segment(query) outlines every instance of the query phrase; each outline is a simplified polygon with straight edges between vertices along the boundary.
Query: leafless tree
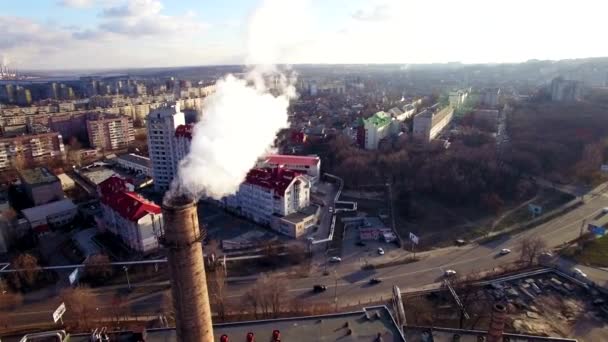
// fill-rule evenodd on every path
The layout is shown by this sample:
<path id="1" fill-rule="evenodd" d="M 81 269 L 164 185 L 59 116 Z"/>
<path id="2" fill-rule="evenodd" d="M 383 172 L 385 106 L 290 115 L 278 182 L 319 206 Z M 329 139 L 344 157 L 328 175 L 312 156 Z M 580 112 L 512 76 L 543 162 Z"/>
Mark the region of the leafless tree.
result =
<path id="1" fill-rule="evenodd" d="M 546 244 L 544 240 L 538 236 L 534 236 L 522 240 L 520 244 L 520 260 L 528 266 L 533 265 L 538 259 L 538 258 L 543 252 L 546 248 Z"/>
<path id="2" fill-rule="evenodd" d="M 219 317 L 222 321 L 225 320 L 226 315 L 227 311 L 227 296 L 226 298 L 227 287 L 225 274 L 222 269 L 216 269 L 213 273 L 211 277 L 209 277 L 209 285 L 212 302 Z"/>
<path id="3" fill-rule="evenodd" d="M 261 311 L 262 315 L 267 318 L 272 317 L 278 317 L 281 311 L 287 292 L 287 283 L 284 278 L 274 275 L 263 274 L 254 284 L 245 295 L 245 301 L 250 304 L 257 319 L 257 311 Z"/>
<path id="4" fill-rule="evenodd" d="M 113 271 L 110 265 L 110 259 L 107 255 L 103 254 L 96 254 L 89 257 L 85 265 L 85 273 L 88 278 L 94 282 L 102 282 L 112 276 Z"/>
<path id="5" fill-rule="evenodd" d="M 19 270 L 14 275 L 15 285 L 24 285 L 28 287 L 33 286 L 36 282 L 40 273 L 40 268 L 38 263 L 38 259 L 34 256 L 28 253 L 24 253 L 19 255 L 13 260 L 12 264 L 15 269 Z M 21 286 L 15 286 L 18 288 Z"/>
<path id="6" fill-rule="evenodd" d="M 66 289 L 61 292 L 60 297 L 65 304 L 69 317 L 72 317 L 78 324 L 88 329 L 93 321 L 97 318 L 100 304 L 94 292 L 89 288 L 80 286 L 82 287 L 70 288 Z"/>

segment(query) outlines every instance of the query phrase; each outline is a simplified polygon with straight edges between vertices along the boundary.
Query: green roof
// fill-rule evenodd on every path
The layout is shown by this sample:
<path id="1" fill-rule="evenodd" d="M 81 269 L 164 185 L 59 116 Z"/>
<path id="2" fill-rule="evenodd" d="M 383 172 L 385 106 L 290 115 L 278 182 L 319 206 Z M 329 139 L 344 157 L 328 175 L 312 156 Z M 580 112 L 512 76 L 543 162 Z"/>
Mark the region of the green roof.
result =
<path id="1" fill-rule="evenodd" d="M 363 120 L 365 125 L 366 124 L 371 124 L 377 127 L 385 126 L 391 123 L 391 119 L 390 115 L 389 115 L 383 111 L 381 111 L 376 113 L 368 118 Z"/>

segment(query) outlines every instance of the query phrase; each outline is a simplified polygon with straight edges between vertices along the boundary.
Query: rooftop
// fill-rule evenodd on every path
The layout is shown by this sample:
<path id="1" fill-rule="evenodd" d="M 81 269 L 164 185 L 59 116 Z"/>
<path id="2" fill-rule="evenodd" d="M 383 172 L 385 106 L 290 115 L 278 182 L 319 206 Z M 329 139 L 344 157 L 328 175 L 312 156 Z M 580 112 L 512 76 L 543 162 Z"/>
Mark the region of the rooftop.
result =
<path id="1" fill-rule="evenodd" d="M 23 182 L 32 185 L 39 185 L 57 182 L 59 182 L 59 178 L 54 174 L 46 168 L 42 167 L 36 167 L 38 168 L 23 170 L 20 174 Z"/>
<path id="2" fill-rule="evenodd" d="M 358 341 L 373 342 L 377 341 L 390 342 L 406 342 L 388 310 L 385 306 L 365 308 L 361 311 L 314 316 L 231 323 L 214 325 L 215 341 L 219 341 L 222 335 L 227 335 L 230 341 L 245 341 L 248 333 L 253 333 L 256 341 L 270 341 L 274 330 L 279 330 L 281 341 L 300 342 L 321 341 L 319 342 L 339 341 L 343 342 Z M 153 329 L 146 332 L 146 342 L 173 342 L 177 341 L 175 329 Z M 112 335 L 112 341 L 128 342 L 136 341 L 134 333 L 120 333 L 120 335 Z M 70 342 L 81 342 L 90 341 L 90 335 L 70 335 Z"/>
<path id="3" fill-rule="evenodd" d="M 141 165 L 141 166 L 151 168 L 151 160 L 147 157 L 142 156 L 132 153 L 128 153 L 130 154 L 123 154 L 118 156 L 117 159 L 121 159 L 126 161 L 129 162 Z"/>
<path id="4" fill-rule="evenodd" d="M 35 222 L 45 220 L 47 217 L 57 213 L 59 213 L 77 209 L 76 205 L 69 199 L 65 199 L 53 202 L 42 205 L 22 210 L 23 216 L 30 222 Z"/>
<path id="5" fill-rule="evenodd" d="M 131 221 L 136 222 L 147 214 L 155 214 L 157 215 L 161 213 L 161 208 L 154 203 L 147 200 L 135 193 L 128 190 L 127 181 L 117 176 L 112 176 L 100 184 L 99 185 L 99 191 L 101 195 L 101 202 L 107 205 L 124 218 Z"/>
<path id="6" fill-rule="evenodd" d="M 249 171 L 246 177 L 245 182 L 249 184 L 255 185 L 273 190 L 279 194 L 283 194 L 295 178 L 301 175 L 301 173 L 293 170 L 285 169 L 280 167 L 278 168 L 255 168 Z"/>
<path id="7" fill-rule="evenodd" d="M 365 125 L 366 124 L 370 124 L 379 127 L 387 125 L 391 123 L 391 119 L 390 115 L 383 111 L 381 111 L 376 113 L 368 118 L 363 120 Z"/>
<path id="8" fill-rule="evenodd" d="M 311 216 L 314 215 L 319 206 L 316 205 L 312 205 L 305 207 L 294 213 L 284 216 L 283 219 L 290 222 L 295 223 L 297 223 L 303 220 L 303 219 Z"/>
<path id="9" fill-rule="evenodd" d="M 286 165 L 295 165 L 314 166 L 318 165 L 320 160 L 319 156 L 307 156 L 285 155 L 270 155 L 266 157 L 265 163 L 269 164 Z"/>

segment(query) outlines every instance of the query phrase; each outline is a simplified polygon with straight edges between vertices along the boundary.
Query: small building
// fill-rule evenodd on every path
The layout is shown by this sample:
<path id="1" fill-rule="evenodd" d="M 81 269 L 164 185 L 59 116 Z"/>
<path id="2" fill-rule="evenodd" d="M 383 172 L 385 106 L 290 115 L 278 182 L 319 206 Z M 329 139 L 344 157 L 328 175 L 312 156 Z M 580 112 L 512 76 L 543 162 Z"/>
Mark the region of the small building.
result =
<path id="1" fill-rule="evenodd" d="M 376 150 L 380 141 L 388 136 L 391 132 L 391 127 L 392 119 L 390 115 L 385 112 L 381 111 L 376 113 L 370 117 L 362 121 L 363 139 L 362 143 L 364 148 L 368 150 Z"/>
<path id="2" fill-rule="evenodd" d="M 57 176 L 59 179 L 63 190 L 66 191 L 73 189 L 76 185 L 74 180 L 71 177 L 64 173 L 60 173 L 62 174 L 58 174 Z"/>
<path id="3" fill-rule="evenodd" d="M 288 236 L 297 239 L 307 234 L 308 232 L 318 221 L 320 211 L 320 207 L 316 205 L 311 205 L 293 213 L 282 217 L 278 216 L 274 216 L 271 224 L 271 228 L 280 233 Z"/>
<path id="4" fill-rule="evenodd" d="M 38 233 L 44 233 L 49 231 L 53 227 L 59 227 L 71 223 L 77 214 L 78 210 L 77 206 L 69 199 L 65 199 L 22 210 L 22 214 L 28 222 L 31 229 Z"/>
<path id="5" fill-rule="evenodd" d="M 65 196 L 60 179 L 54 174 L 46 168 L 42 167 L 24 170 L 20 172 L 20 178 L 22 183 L 22 187 L 25 193 L 33 205 L 36 206 L 63 199 Z"/>
<path id="6" fill-rule="evenodd" d="M 148 177 L 152 177 L 152 170 L 150 158 L 131 153 L 120 155 L 113 159 L 113 163 L 114 162 L 125 169 L 144 175 Z"/>

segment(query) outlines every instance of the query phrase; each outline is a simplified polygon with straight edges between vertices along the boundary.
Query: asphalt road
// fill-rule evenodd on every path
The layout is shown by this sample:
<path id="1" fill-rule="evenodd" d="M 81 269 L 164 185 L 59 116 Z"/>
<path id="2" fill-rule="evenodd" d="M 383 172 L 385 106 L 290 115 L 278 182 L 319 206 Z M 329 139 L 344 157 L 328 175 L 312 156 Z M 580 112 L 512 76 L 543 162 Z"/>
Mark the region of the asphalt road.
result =
<path id="1" fill-rule="evenodd" d="M 489 271 L 516 260 L 519 256 L 519 245 L 521 241 L 532 236 L 540 236 L 549 247 L 555 247 L 579 237 L 583 220 L 595 218 L 604 207 L 608 207 L 608 195 L 604 193 L 585 195 L 585 204 L 565 214 L 527 231 L 482 245 L 471 244 L 467 246 L 446 248 L 428 252 L 420 253 L 421 259 L 417 262 L 367 271 L 361 270 L 361 261 L 357 258 L 344 257 L 342 262 L 328 267 L 329 275 L 323 275 L 322 269 L 318 269 L 310 277 L 298 279 L 290 279 L 288 292 L 292 298 L 329 303 L 336 303 L 340 306 L 353 305 L 389 298 L 393 285 L 397 285 L 403 291 L 423 288 L 434 284 L 441 280 L 446 269 L 452 269 L 461 274 L 483 271 Z M 21 323 L 34 322 L 48 319 L 58 303 L 56 298 L 52 300 L 26 303 L 20 309 L 8 314 Z M 140 295 L 130 301 L 132 314 L 147 314 L 158 312 L 162 299 L 162 292 Z M 250 281 L 240 283 L 230 283 L 228 287 L 230 301 L 242 304 L 241 297 L 251 285 Z M 600 284 L 608 284 L 608 272 L 603 270 L 581 267 L 591 279 Z M 98 290 L 102 311 L 111 308 L 114 289 Z M 311 288 L 316 284 L 327 285 L 327 291 L 315 295 Z M 512 254 L 502 256 L 497 255 L 502 248 L 512 249 Z M 371 278 L 381 278 L 382 283 L 375 285 L 368 285 Z M 155 287 L 158 291 L 159 284 L 149 284 L 143 286 Z"/>

